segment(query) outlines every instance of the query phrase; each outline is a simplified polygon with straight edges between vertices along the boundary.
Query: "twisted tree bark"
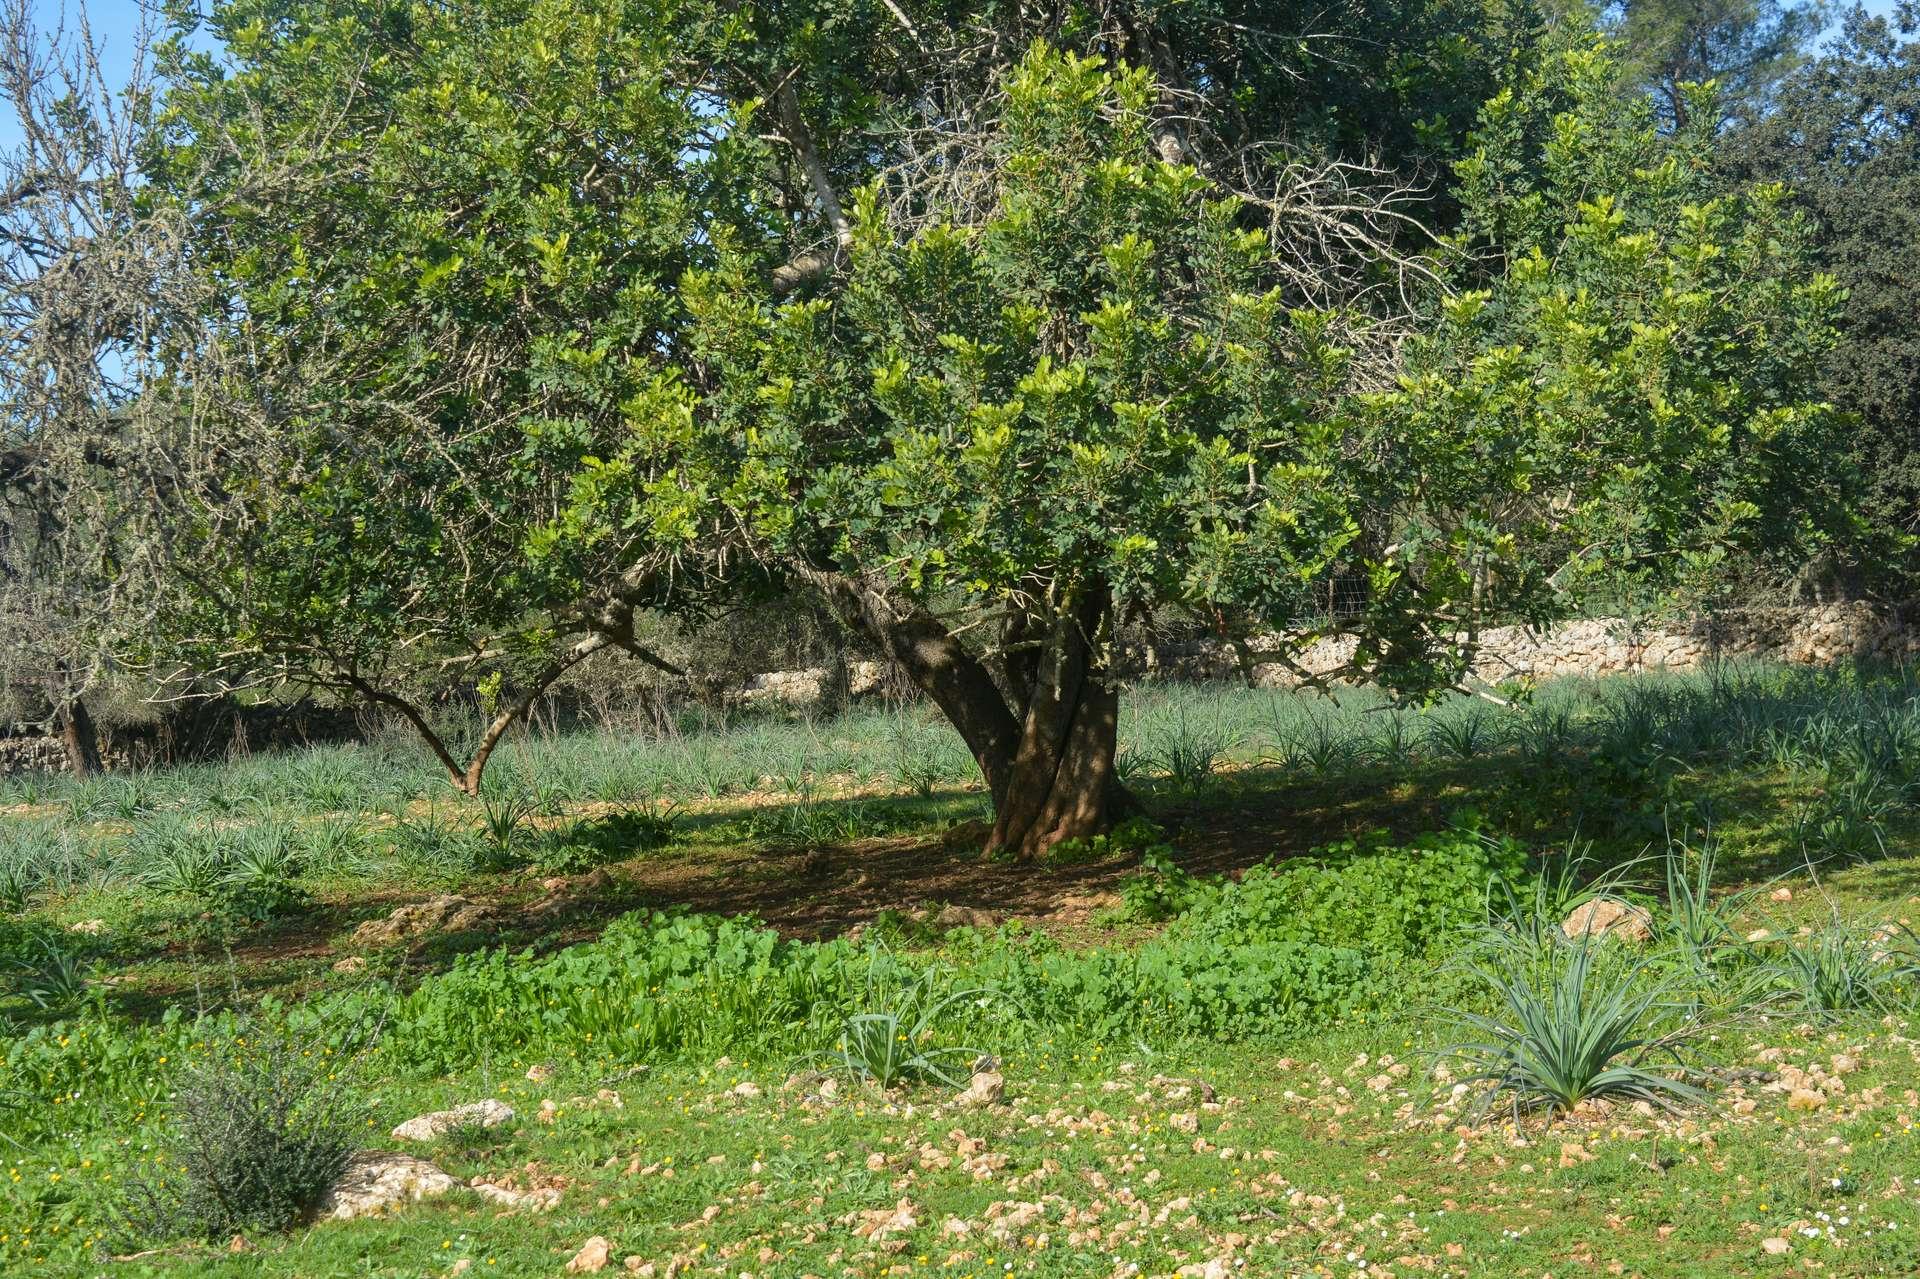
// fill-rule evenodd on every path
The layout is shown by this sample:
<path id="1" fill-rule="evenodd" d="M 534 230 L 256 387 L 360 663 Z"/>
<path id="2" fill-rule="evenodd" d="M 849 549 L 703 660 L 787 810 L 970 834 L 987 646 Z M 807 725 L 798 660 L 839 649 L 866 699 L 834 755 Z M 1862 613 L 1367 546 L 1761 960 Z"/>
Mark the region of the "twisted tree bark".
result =
<path id="1" fill-rule="evenodd" d="M 798 573 L 819 591 L 835 614 L 897 663 L 958 731 L 980 769 L 993 801 L 995 824 L 986 851 L 1032 861 L 1063 840 L 1094 837 L 1141 807 L 1115 776 L 1119 690 L 1101 655 L 1100 637 L 1110 605 L 1104 593 L 1094 589 L 1045 620 L 1021 619 L 1010 633 L 1018 637 L 1007 663 L 1007 690 L 996 684 L 985 663 L 926 609 L 848 575 L 803 568 Z"/>

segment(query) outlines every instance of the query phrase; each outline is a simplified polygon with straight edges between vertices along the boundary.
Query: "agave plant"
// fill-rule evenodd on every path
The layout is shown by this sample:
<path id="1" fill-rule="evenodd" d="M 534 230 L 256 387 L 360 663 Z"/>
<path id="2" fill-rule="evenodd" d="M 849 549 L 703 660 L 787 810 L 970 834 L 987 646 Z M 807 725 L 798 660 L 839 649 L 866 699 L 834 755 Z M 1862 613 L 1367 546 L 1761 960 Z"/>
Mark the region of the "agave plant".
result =
<path id="1" fill-rule="evenodd" d="M 22 911 L 28 902 L 39 889 L 42 876 L 36 859 L 24 853 L 0 856 L 0 912 L 15 913 Z"/>
<path id="2" fill-rule="evenodd" d="M 1766 975 L 1775 997 L 1796 1012 L 1825 1020 L 1854 1011 L 1886 1012 L 1894 1006 L 1901 988 L 1920 976 L 1920 941 L 1906 925 L 1896 925 L 1873 934 L 1835 920 L 1808 936 L 1791 941 L 1767 966 Z"/>
<path id="3" fill-rule="evenodd" d="M 877 948 L 870 955 L 862 1011 L 850 1014 L 840 1023 L 836 1047 L 820 1056 L 824 1064 L 858 1080 L 889 1089 L 904 1082 L 932 1080 L 954 1088 L 964 1083 L 965 1066 L 980 1055 L 977 1049 L 951 1045 L 935 1046 L 931 1042 L 941 1019 L 958 1006 L 993 999 L 996 993 L 982 987 L 953 988 L 951 972 L 942 965 L 933 965 L 912 976 L 885 951 Z"/>
<path id="4" fill-rule="evenodd" d="M 142 849 L 143 880 L 158 891 L 192 899 L 207 899 L 219 892 L 227 878 L 226 850 L 210 833 L 181 830 L 153 840 Z"/>
<path id="5" fill-rule="evenodd" d="M 16 992 L 44 1011 L 61 1012 L 79 1003 L 88 991 L 94 967 L 85 955 L 42 939 L 39 943 L 37 957 L 14 960 Z"/>
<path id="6" fill-rule="evenodd" d="M 1661 931 L 1674 942 L 1684 963 L 1695 973 L 1702 973 L 1726 948 L 1739 942 L 1734 922 L 1766 884 L 1754 886 L 1716 897 L 1711 890 L 1719 851 L 1717 842 L 1710 835 L 1696 851 L 1683 842 L 1669 839 L 1663 860 L 1666 888 Z"/>
<path id="7" fill-rule="evenodd" d="M 1217 724 L 1192 724 L 1183 707 L 1163 729 L 1152 752 L 1154 761 L 1175 788 L 1185 791 L 1193 791 L 1204 785 L 1217 769 L 1224 758 L 1238 743 L 1237 738 Z"/>
<path id="8" fill-rule="evenodd" d="M 303 896 L 295 882 L 305 869 L 303 853 L 283 827 L 274 826 L 251 829 L 226 850 L 221 888 L 228 904 L 262 918 L 287 910 L 300 902 Z"/>
<path id="9" fill-rule="evenodd" d="M 1474 707 L 1456 717 L 1443 715 L 1434 717 L 1427 726 L 1426 741 L 1436 754 L 1462 761 L 1469 761 L 1485 753 L 1495 745 L 1496 727 L 1490 714 Z"/>
<path id="10" fill-rule="evenodd" d="M 1685 1079 L 1682 1053 L 1695 1028 L 1690 1022 L 1660 1034 L 1651 1029 L 1662 1013 L 1676 1006 L 1674 984 L 1643 963 L 1610 972 L 1594 965 L 1601 944 L 1586 939 L 1542 953 L 1514 945 L 1495 948 L 1489 961 L 1475 968 L 1496 995 L 1497 1011 L 1487 1014 L 1455 1010 L 1450 1015 L 1468 1036 L 1441 1054 L 1468 1067 L 1464 1082 L 1486 1084 L 1480 1113 L 1504 1099 L 1511 1105 L 1515 1118 L 1528 1111 L 1564 1112 L 1588 1099 L 1626 1099 L 1672 1109 L 1706 1100 L 1705 1092 Z M 1666 1066 L 1649 1064 L 1664 1055 Z"/>
<path id="11" fill-rule="evenodd" d="M 1380 721 L 1381 729 L 1370 738 L 1368 747 L 1373 757 L 1390 768 L 1406 767 L 1415 759 L 1417 746 L 1407 715 L 1397 707 L 1386 707 Z"/>
<path id="12" fill-rule="evenodd" d="M 497 848 L 506 849 L 511 847 L 523 823 L 532 814 L 533 802 L 529 796 L 519 791 L 490 792 L 482 796 L 484 829 L 487 836 Z"/>

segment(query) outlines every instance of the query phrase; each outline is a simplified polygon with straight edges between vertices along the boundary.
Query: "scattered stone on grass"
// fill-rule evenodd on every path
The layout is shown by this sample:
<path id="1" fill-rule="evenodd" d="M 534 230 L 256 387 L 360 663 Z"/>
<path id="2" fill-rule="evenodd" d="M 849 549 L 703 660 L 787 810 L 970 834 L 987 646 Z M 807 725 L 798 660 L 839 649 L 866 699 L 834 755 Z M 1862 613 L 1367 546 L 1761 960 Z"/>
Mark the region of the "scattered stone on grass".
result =
<path id="1" fill-rule="evenodd" d="M 542 886 L 548 895 L 528 908 L 528 917 L 539 918 L 567 914 L 585 908 L 596 895 L 602 894 L 614 888 L 617 882 L 612 874 L 602 866 L 578 878 L 554 877 L 542 881 Z"/>
<path id="2" fill-rule="evenodd" d="M 992 824 L 979 818 L 956 822 L 941 835 L 941 844 L 946 849 L 975 848 L 983 845 L 992 832 Z"/>
<path id="3" fill-rule="evenodd" d="M 1191 1263 L 1181 1266 L 1177 1273 L 1180 1279 L 1230 1279 L 1236 1273 L 1229 1262 L 1218 1257 L 1202 1263 Z"/>
<path id="4" fill-rule="evenodd" d="M 394 1206 L 445 1194 L 457 1188 L 460 1182 L 433 1164 L 405 1153 L 369 1150 L 356 1153 L 320 1202 L 316 1211 L 320 1218 L 347 1220 L 380 1213 Z"/>
<path id="5" fill-rule="evenodd" d="M 1053 912 L 1056 917 L 1073 917 L 1091 915 L 1101 911 L 1118 908 L 1122 905 L 1122 897 L 1115 891 L 1097 891 L 1081 894 L 1068 894 L 1059 899 Z"/>
<path id="6" fill-rule="evenodd" d="M 398 907 L 383 919 L 367 921 L 353 931 L 352 940 L 355 945 L 369 947 L 389 945 L 436 933 L 461 931 L 473 928 L 485 920 L 490 907 L 462 896 L 442 894 L 424 902 Z"/>
<path id="7" fill-rule="evenodd" d="M 524 1190 L 475 1178 L 469 1182 L 469 1187 L 488 1202 L 508 1211 L 547 1212 L 558 1206 L 563 1196 L 563 1190 L 554 1186 L 545 1186 Z"/>
<path id="8" fill-rule="evenodd" d="M 858 1210 L 841 1219 L 843 1223 L 852 1226 L 854 1235 L 874 1243 L 880 1243 L 892 1235 L 910 1233 L 919 1226 L 918 1209 L 908 1200 L 902 1197 L 892 1209 Z"/>
<path id="9" fill-rule="evenodd" d="M 955 1096 L 955 1104 L 965 1107 L 981 1107 L 996 1104 L 1003 1098 L 1005 1082 L 1001 1074 L 994 1071 L 982 1071 L 974 1074 L 968 1086 Z"/>
<path id="10" fill-rule="evenodd" d="M 493 1099 L 486 1099 L 442 1111 L 432 1112 L 414 1117 L 395 1127 L 391 1134 L 394 1139 L 414 1141 L 431 1141 L 460 1128 L 475 1125 L 485 1128 L 495 1127 L 514 1119 L 515 1112 L 509 1105 Z"/>
<path id="11" fill-rule="evenodd" d="M 1602 897 L 1587 902 L 1573 910 L 1562 924 L 1563 933 L 1572 940 L 1584 935 L 1596 937 L 1615 937 L 1631 943 L 1641 943 L 1650 940 L 1652 935 L 1652 916 L 1646 909 L 1617 899 Z"/>
<path id="12" fill-rule="evenodd" d="M 605 1268 L 611 1257 L 611 1243 L 606 1237 L 596 1235 L 588 1239 L 566 1266 L 568 1273 L 595 1273 Z"/>

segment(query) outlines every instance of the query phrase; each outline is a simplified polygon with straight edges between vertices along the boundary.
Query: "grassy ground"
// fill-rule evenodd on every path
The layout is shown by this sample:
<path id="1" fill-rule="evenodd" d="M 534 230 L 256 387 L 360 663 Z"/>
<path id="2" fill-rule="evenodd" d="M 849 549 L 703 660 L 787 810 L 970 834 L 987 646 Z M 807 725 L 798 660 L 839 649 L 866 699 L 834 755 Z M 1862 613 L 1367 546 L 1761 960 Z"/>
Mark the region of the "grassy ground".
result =
<path id="1" fill-rule="evenodd" d="M 332 1224 L 258 1241 L 258 1252 L 187 1249 L 97 1269 L 117 1274 L 448 1275 L 462 1258 L 487 1275 L 553 1275 L 593 1235 L 667 1273 L 783 1275 L 1159 1275 L 1214 1261 L 1250 1274 L 1495 1275 L 1911 1274 L 1920 1263 L 1913 1041 L 1883 1026 L 1762 1027 L 1719 1046 L 1729 1059 L 1841 1069 L 1845 1090 L 1816 1112 L 1789 1111 L 1783 1094 L 1732 1084 L 1714 1110 L 1676 1119 L 1614 1108 L 1516 1132 L 1501 1124 L 1471 1129 L 1418 1055 L 1419 1030 L 1409 1024 L 1301 1046 L 1294 1057 L 1238 1048 L 1015 1054 L 1003 1105 L 961 1111 L 936 1090 L 889 1096 L 851 1088 L 823 1101 L 813 1080 L 783 1087 L 785 1063 L 718 1062 L 615 1080 L 620 1104 L 595 1099 L 603 1080 L 571 1073 L 544 1084 L 474 1077 L 414 1091 L 380 1090 L 381 1123 L 429 1101 L 495 1094 L 519 1109 L 514 1123 L 423 1150 L 451 1173 L 563 1189 L 551 1211 L 502 1212 L 469 1191 L 423 1203 L 385 1221 Z M 101 1178 L 113 1160 L 23 1163 L 23 1177 Z M 538 1118 L 544 1099 L 560 1103 L 550 1123 Z"/>
<path id="2" fill-rule="evenodd" d="M 1908 1274 L 1920 1268 L 1920 1092 L 1905 977 L 1837 1009 L 1808 1007 L 1772 965 L 1843 923 L 1861 939 L 1915 912 L 1920 691 L 1903 672 L 1760 672 L 1548 686 L 1516 710 L 1462 701 L 1423 713 L 1236 690 L 1153 688 L 1132 699 L 1122 743 L 1129 780 L 1149 796 L 1172 849 L 1143 871 L 1140 845 L 1081 847 L 1038 869 L 982 861 L 960 824 L 987 811 L 958 742 L 917 711 L 863 712 L 831 724 L 754 720 L 646 741 L 588 736 L 528 740 L 498 773 L 491 810 L 439 798 L 421 757 L 400 741 L 95 783 L 14 782 L 0 824 L 0 955 L 15 968 L 0 1092 L 0 1271 L 26 1273 L 373 1275 L 557 1275 L 591 1235 L 658 1275 L 1125 1274 Z M 1394 857 L 1339 853 L 1324 887 L 1364 906 L 1299 925 L 1259 913 L 1310 914 L 1250 868 L 1384 828 L 1401 841 L 1465 820 L 1534 854 L 1584 843 L 1587 876 L 1677 842 L 1718 847 L 1714 887 L 1732 930 L 1716 950 L 1713 1015 L 1685 1011 L 1711 1101 L 1674 1115 L 1609 1105 L 1554 1119 L 1478 1116 L 1432 1053 L 1453 1038 L 1441 1008 L 1481 1005 L 1450 938 L 1479 901 L 1434 901 L 1381 871 Z M 380 1012 L 389 1043 L 360 1062 L 370 1144 L 400 1119 L 444 1103 L 503 1097 L 518 1118 L 420 1151 L 457 1176 L 561 1189 L 552 1210 L 503 1212 L 467 1189 L 385 1219 L 250 1236 L 244 1252 L 129 1239 L 113 1220 L 119 1187 L 158 1149 L 181 1060 L 250 1030 L 220 1014 L 265 1008 L 256 1025 L 335 999 Z M 884 1091 L 846 1079 L 823 1097 L 820 1069 L 869 991 L 871 950 L 830 940 L 859 925 L 914 965 L 1019 990 L 1022 1014 L 970 1013 L 936 1029 L 942 1044 L 1002 1057 L 1003 1102 L 966 1110 L 937 1082 Z M 594 941 L 623 912 L 667 907 L 766 919 L 792 947 L 727 969 L 731 932 L 690 961 L 652 937 L 625 950 Z M 354 941 L 357 926 L 444 890 L 480 904 L 476 926 L 384 947 Z M 624 1041 L 599 1005 L 636 966 L 657 963 L 665 986 L 632 995 L 668 1020 Z M 504 944 L 552 957 L 539 986 L 507 989 L 461 956 Z M 1635 870 L 1660 921 L 1671 907 L 1652 862 Z M 1155 1012 L 1125 1016 L 1114 981 L 1139 983 Z M 1248 995 L 1243 968 L 1285 961 L 1287 975 Z M 923 922 L 948 904 L 976 912 L 956 935 Z"/>

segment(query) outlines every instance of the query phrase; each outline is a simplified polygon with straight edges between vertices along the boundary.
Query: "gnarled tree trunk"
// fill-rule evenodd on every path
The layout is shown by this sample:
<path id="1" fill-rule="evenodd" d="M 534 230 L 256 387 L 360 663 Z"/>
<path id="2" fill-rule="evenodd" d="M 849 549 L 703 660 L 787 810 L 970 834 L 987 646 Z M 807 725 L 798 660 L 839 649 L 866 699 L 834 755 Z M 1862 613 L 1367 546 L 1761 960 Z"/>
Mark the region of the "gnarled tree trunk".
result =
<path id="1" fill-rule="evenodd" d="M 62 739 L 71 775 L 77 779 L 85 779 L 102 771 L 103 766 L 98 747 L 97 731 L 83 698 L 75 696 L 69 700 L 61 717 Z"/>
<path id="2" fill-rule="evenodd" d="M 1048 619 L 1017 618 L 1009 630 L 1005 690 L 945 624 L 924 608 L 846 575 L 802 569 L 800 574 L 821 591 L 838 617 L 879 646 L 940 709 L 960 734 L 980 768 L 993 801 L 995 823 L 987 850 L 1031 861 L 1060 841 L 1101 835 L 1118 819 L 1139 810 L 1138 803 L 1115 776 L 1119 692 L 1102 658 L 1101 633 L 1109 607 L 1104 592 L 1093 591 Z"/>
<path id="3" fill-rule="evenodd" d="M 1118 691 L 1098 653 L 1099 635 L 1108 602 L 1091 592 L 1075 609 L 1063 610 L 1052 619 L 1034 661 L 1018 662 L 1010 679 L 1015 697 L 1022 699 L 1020 741 L 1011 761 L 1004 800 L 996 804 L 996 821 L 987 849 L 1030 860 L 1063 840 L 1089 838 L 1104 832 L 1116 816 L 1115 807 L 1131 802 L 1113 775 L 1117 743 Z"/>

